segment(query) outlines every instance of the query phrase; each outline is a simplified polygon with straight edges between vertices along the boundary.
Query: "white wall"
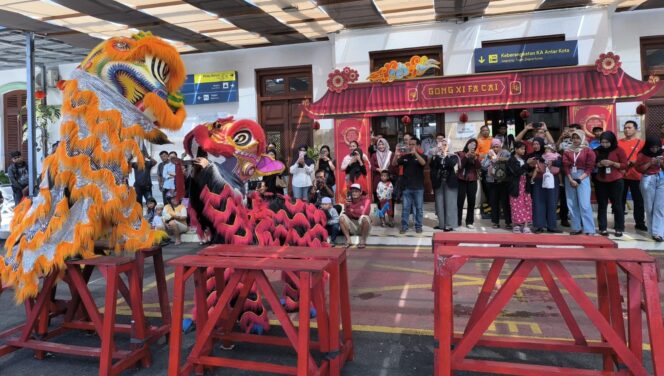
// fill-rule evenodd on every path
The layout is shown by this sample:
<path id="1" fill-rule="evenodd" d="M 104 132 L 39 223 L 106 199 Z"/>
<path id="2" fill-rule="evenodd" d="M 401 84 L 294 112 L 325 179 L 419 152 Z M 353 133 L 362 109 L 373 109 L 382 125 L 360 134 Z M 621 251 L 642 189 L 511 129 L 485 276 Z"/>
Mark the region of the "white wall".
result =
<path id="1" fill-rule="evenodd" d="M 334 35 L 335 45 L 335 68 L 349 66 L 357 69 L 363 80 L 370 74 L 369 51 L 375 51 L 437 45 L 443 45 L 443 67 L 444 75 L 461 75 L 474 73 L 473 60 L 474 49 L 482 47 L 482 41 L 512 39 L 555 34 L 564 34 L 567 40 L 578 40 L 579 65 L 592 64 L 600 53 L 610 50 L 611 44 L 610 19 L 606 8 L 583 9 L 542 12 L 476 19 L 463 23 L 441 22 L 398 27 L 390 27 L 367 30 L 358 30 L 342 31 Z M 484 116 L 482 111 L 468 112 L 470 122 L 483 123 Z M 446 113 L 447 130 L 453 129 L 453 125 L 458 119 L 459 113 Z"/>
<path id="2" fill-rule="evenodd" d="M 664 9 L 657 9 L 655 10 L 647 10 L 617 13 L 612 16 L 612 30 L 613 51 L 619 55 L 622 62 L 622 69 L 629 75 L 641 80 L 641 63 L 640 38 L 647 36 L 664 36 L 664 25 L 661 20 L 664 19 Z M 618 116 L 636 116 L 635 110 L 640 102 L 626 102 L 617 104 L 617 110 Z"/>

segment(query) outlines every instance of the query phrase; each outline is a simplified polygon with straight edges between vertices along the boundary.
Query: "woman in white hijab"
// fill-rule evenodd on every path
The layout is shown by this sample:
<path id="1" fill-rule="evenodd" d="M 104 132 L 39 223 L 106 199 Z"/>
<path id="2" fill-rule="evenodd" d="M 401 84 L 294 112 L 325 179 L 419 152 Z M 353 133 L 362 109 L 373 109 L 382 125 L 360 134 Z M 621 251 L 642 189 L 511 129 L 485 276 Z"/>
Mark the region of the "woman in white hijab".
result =
<path id="1" fill-rule="evenodd" d="M 376 143 L 376 152 L 372 155 L 370 160 L 372 176 L 372 183 L 374 198 L 377 201 L 377 196 L 376 192 L 377 186 L 381 179 L 381 175 L 382 171 L 390 171 L 391 166 L 390 163 L 392 159 L 392 153 L 388 141 L 384 138 L 380 137 Z"/>
<path id="2" fill-rule="evenodd" d="M 567 202 L 572 230 L 569 234 L 576 235 L 583 233 L 590 235 L 595 233 L 595 228 L 592 208 L 591 203 L 591 192 L 590 177 L 595 165 L 596 156 L 593 150 L 586 145 L 584 132 L 580 130 L 575 130 L 571 135 L 572 146 L 571 144 L 563 155 L 563 169 Z"/>
<path id="3" fill-rule="evenodd" d="M 451 141 L 448 137 L 437 143 L 436 147 L 433 151 L 430 163 L 431 182 L 435 193 L 435 202 L 436 214 L 438 218 L 438 225 L 433 228 L 446 231 L 452 231 L 458 224 L 458 211 L 457 207 L 458 181 L 456 175 L 456 170 L 459 163 L 459 157 L 451 151 Z"/>

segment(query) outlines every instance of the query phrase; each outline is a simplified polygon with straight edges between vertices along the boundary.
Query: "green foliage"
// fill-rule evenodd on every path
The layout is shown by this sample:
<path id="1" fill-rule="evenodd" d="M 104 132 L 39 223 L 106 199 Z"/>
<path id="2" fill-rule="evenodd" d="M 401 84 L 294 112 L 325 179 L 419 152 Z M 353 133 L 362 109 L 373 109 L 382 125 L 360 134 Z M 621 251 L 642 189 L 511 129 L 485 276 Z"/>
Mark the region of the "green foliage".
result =
<path id="1" fill-rule="evenodd" d="M 56 122 L 61 116 L 61 110 L 59 105 L 46 105 L 38 102 L 35 107 L 35 118 L 36 122 L 35 127 L 36 132 L 35 137 L 37 141 L 35 146 L 37 151 L 44 150 L 44 157 L 50 154 L 49 151 L 49 133 L 48 128 L 50 123 Z M 23 141 L 27 141 L 27 122 L 22 125 L 23 135 Z M 23 117 L 27 112 L 27 107 L 23 106 L 18 116 L 21 123 Z"/>
<path id="2" fill-rule="evenodd" d="M 10 184 L 10 180 L 9 178 L 4 171 L 0 171 L 0 185 L 9 184 Z"/>
<path id="3" fill-rule="evenodd" d="M 307 152 L 307 156 L 313 160 L 313 161 L 317 161 L 319 157 L 319 152 L 320 148 L 315 146 L 312 148 L 313 147 L 308 147 Z"/>

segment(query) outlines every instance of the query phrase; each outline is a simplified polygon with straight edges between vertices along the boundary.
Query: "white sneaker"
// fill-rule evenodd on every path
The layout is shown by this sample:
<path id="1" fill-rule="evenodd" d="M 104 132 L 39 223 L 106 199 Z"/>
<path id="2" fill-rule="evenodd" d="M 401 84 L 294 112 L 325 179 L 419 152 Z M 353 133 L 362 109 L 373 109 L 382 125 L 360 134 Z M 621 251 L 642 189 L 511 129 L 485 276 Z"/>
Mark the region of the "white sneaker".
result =
<path id="1" fill-rule="evenodd" d="M 465 226 L 469 229 L 473 229 L 475 228 L 473 224 L 468 224 Z"/>

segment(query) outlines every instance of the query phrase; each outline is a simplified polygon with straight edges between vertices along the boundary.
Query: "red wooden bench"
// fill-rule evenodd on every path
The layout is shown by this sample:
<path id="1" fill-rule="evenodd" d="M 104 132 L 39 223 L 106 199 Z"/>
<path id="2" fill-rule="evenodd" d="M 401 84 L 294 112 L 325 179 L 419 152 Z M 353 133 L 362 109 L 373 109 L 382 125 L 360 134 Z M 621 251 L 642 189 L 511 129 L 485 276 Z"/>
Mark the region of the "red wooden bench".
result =
<path id="1" fill-rule="evenodd" d="M 329 307 L 330 347 L 327 357 L 330 361 L 330 374 L 338 376 L 345 362 L 353 359 L 353 349 L 351 316 L 347 261 L 345 248 L 317 248 L 286 246 L 273 246 L 265 247 L 237 245 L 214 245 L 205 248 L 197 253 L 200 255 L 234 257 L 261 257 L 285 259 L 318 260 L 326 260 L 330 262 L 329 267 L 325 270 L 329 275 Z M 299 276 L 292 272 L 287 272 L 292 281 L 299 281 Z M 342 340 L 340 345 L 339 338 L 339 317 L 341 313 Z M 317 310 L 325 309 L 325 303 L 320 306 L 316 305 Z"/>
<path id="2" fill-rule="evenodd" d="M 263 257 L 232 257 L 196 255 L 187 255 L 168 262 L 175 267 L 174 298 L 168 375 L 188 375 L 196 368 L 197 373 L 203 372 L 203 367 L 229 367 L 264 372 L 270 372 L 303 376 L 313 374 L 327 374 L 329 370 L 329 360 L 324 360 L 318 367 L 311 354 L 309 309 L 300 309 L 297 331 L 282 305 L 264 270 L 295 272 L 299 274 L 300 282 L 300 306 L 309 307 L 312 299 L 324 299 L 320 293 L 324 290 L 318 286 L 323 283 L 323 272 L 329 268 L 331 262 L 327 260 L 317 260 L 287 259 Z M 214 357 L 210 356 L 214 339 L 228 338 L 250 289 L 255 282 L 281 325 L 287 337 L 287 342 L 267 338 L 263 341 L 256 342 L 274 345 L 288 344 L 297 351 L 297 367 L 260 362 Z M 209 315 L 206 309 L 197 309 L 197 318 L 196 342 L 184 365 L 181 366 L 182 321 L 184 306 L 184 288 L 186 280 L 193 275 L 196 284 L 195 293 L 196 305 L 204 308 L 206 299 L 205 282 L 205 271 L 209 267 L 222 271 L 230 267 L 234 270 L 227 284 L 223 286 L 219 300 Z M 324 309 L 317 317 L 320 335 L 319 348 L 327 352 L 329 345 L 327 316 Z M 232 309 L 229 305 L 234 290 L 241 282 L 243 286 Z M 234 338 L 248 339 L 247 336 Z"/>
<path id="3" fill-rule="evenodd" d="M 528 234 L 493 233 L 436 232 L 432 239 L 432 251 L 437 259 L 436 249 L 440 246 L 452 246 L 480 244 L 485 245 L 494 245 L 504 247 L 539 247 L 549 246 L 572 247 L 617 248 L 617 244 L 611 240 L 605 237 L 582 235 Z M 615 321 L 622 320 L 622 313 L 615 309 L 611 310 L 612 306 L 619 307 L 621 303 L 618 276 L 618 269 L 615 263 L 605 262 L 596 264 L 596 274 L 600 311 L 608 318 L 612 313 Z M 493 263 L 482 288 L 480 299 L 488 299 L 486 291 L 492 291 L 503 265 L 502 263 Z M 606 369 L 612 367 L 612 361 L 610 357 L 604 356 L 604 365 Z M 435 315 L 439 306 L 434 306 Z M 435 289 L 435 278 L 431 289 Z"/>
<path id="4" fill-rule="evenodd" d="M 548 374 L 565 374 L 600 375 L 619 374 L 648 375 L 643 365 L 642 342 L 642 305 L 645 309 L 655 375 L 664 375 L 664 338 L 655 259 L 639 249 L 583 248 L 517 248 L 495 247 L 461 247 L 439 246 L 436 250 L 436 280 L 435 303 L 437 307 L 434 330 L 440 342 L 436 343 L 435 368 L 436 375 L 451 375 L 454 370 L 523 375 Z M 537 268 L 574 339 L 568 341 L 543 339 L 520 339 L 482 336 L 534 268 Z M 462 335 L 456 337 L 453 332 L 453 277 L 469 259 L 491 259 L 493 263 L 490 273 L 496 269 L 499 274 L 507 260 L 518 260 L 516 267 L 491 299 L 491 293 L 495 287 L 495 279 L 490 278 L 494 284 L 483 286 L 470 318 Z M 628 330 L 626 335 L 622 315 L 622 305 L 604 304 L 616 312 L 608 315 L 596 308 L 564 266 L 563 261 L 587 261 L 599 266 L 606 264 L 617 264 L 627 275 L 627 300 Z M 599 371 L 516 363 L 465 359 L 474 346 L 482 346 L 549 351 L 558 351 L 602 354 L 605 359 L 613 359 L 616 364 L 604 364 L 604 369 Z M 606 341 L 595 345 L 588 343 L 553 277 L 563 286 Z"/>
<path id="5" fill-rule="evenodd" d="M 55 271 L 45 277 L 41 290 L 29 310 L 26 322 L 18 338 L 8 340 L 7 344 L 15 348 L 26 348 L 36 350 L 38 357 L 45 352 L 61 353 L 80 356 L 95 357 L 100 359 L 99 375 L 116 375 L 139 362 L 146 368 L 152 363 L 148 345 L 165 333 L 158 328 L 147 326 L 143 310 L 141 284 L 136 258 L 113 256 L 102 256 L 93 258 L 67 261 L 63 280 L 69 287 L 72 298 L 67 302 L 63 322 L 54 329 L 49 330 L 50 299 L 54 294 L 60 275 L 59 271 Z M 51 340 L 70 330 L 96 331 L 101 343 L 99 347 L 60 344 Z M 100 312 L 87 285 L 94 268 L 98 269 L 106 280 L 104 314 Z M 116 324 L 116 309 L 118 293 L 124 295 L 132 313 L 132 324 Z M 119 332 L 130 336 L 130 349 L 118 349 L 113 336 Z M 129 282 L 128 288 L 121 278 L 122 273 L 126 275 Z"/>

